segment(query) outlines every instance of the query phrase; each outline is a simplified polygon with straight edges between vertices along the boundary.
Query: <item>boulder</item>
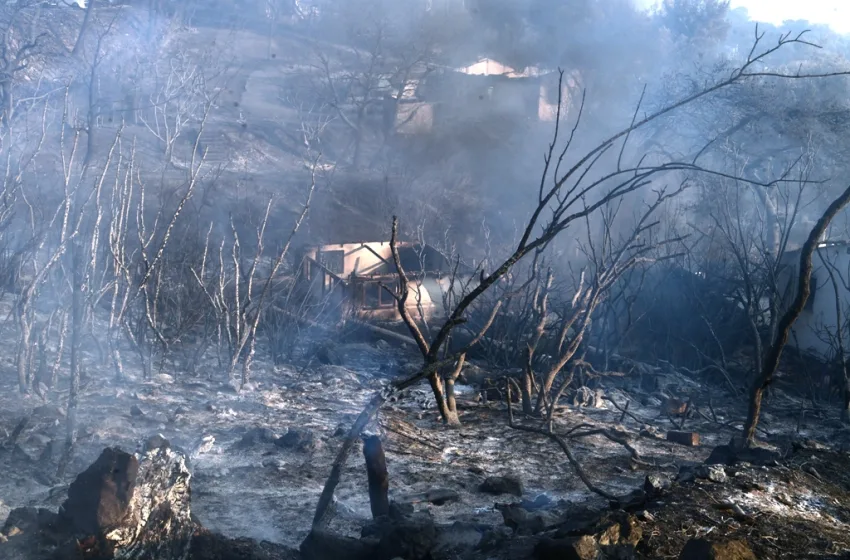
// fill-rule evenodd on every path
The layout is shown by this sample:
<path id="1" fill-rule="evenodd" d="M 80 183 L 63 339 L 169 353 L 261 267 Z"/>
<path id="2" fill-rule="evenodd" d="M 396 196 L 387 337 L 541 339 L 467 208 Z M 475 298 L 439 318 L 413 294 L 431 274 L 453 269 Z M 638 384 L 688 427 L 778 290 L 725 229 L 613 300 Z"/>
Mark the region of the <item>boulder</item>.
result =
<path id="1" fill-rule="evenodd" d="M 748 545 L 744 542 L 739 540 L 735 540 L 720 542 L 715 542 L 705 539 L 690 539 L 686 544 L 679 557 L 680 560 L 756 560 L 756 556 Z"/>
<path id="2" fill-rule="evenodd" d="M 486 478 L 479 488 L 481 492 L 495 495 L 510 494 L 514 495 L 518 497 L 522 497 L 523 491 L 522 481 L 518 478 L 514 476 L 496 476 Z"/>

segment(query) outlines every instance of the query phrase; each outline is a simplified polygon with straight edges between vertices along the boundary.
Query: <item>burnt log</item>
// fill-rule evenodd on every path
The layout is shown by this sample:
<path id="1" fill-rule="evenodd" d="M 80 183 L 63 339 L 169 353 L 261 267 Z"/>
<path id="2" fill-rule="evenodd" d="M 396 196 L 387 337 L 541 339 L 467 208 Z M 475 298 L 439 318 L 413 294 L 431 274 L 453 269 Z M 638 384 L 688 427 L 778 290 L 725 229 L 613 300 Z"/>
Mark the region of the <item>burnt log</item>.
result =
<path id="1" fill-rule="evenodd" d="M 390 507 L 388 495 L 389 482 L 385 456 L 381 440 L 378 436 L 372 435 L 364 438 L 363 452 L 367 471 L 370 505 L 373 518 L 389 515 Z"/>

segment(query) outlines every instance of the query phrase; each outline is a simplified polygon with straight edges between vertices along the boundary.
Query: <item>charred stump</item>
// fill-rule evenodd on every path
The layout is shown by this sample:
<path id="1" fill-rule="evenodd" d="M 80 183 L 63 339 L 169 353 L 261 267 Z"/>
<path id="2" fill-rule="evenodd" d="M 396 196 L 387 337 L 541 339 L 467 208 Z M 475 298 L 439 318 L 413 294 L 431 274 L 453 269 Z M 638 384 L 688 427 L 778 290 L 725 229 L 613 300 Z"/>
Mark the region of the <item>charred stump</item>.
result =
<path id="1" fill-rule="evenodd" d="M 12 512 L 3 529 L 5 536 L 14 535 L 0 552 L 1 558 L 24 558 L 31 560 L 66 558 L 145 560 L 188 560 L 192 536 L 196 528 L 190 513 L 190 474 L 183 455 L 167 447 L 159 447 L 136 456 L 115 448 L 106 448 L 96 461 L 80 474 L 69 487 L 68 496 L 57 514 L 49 511 L 23 508 Z"/>
<path id="2" fill-rule="evenodd" d="M 388 491 L 389 483 L 385 455 L 380 438 L 374 434 L 364 438 L 363 452 L 367 471 L 370 505 L 373 518 L 389 515 L 389 504 Z"/>

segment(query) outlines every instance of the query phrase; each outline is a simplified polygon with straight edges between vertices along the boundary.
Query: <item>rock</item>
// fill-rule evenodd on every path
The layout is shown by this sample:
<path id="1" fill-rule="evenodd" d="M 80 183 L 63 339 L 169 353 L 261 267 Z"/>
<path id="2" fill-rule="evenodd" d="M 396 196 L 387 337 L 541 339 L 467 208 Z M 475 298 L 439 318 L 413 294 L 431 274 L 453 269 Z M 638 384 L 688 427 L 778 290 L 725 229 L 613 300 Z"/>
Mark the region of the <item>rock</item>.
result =
<path id="1" fill-rule="evenodd" d="M 406 503 L 391 501 L 389 508 L 389 517 L 392 519 L 398 519 L 413 514 L 415 509 L 412 503 Z"/>
<path id="2" fill-rule="evenodd" d="M 505 525 L 510 528 L 517 534 L 526 535 L 536 534 L 556 526 L 560 523 L 561 519 L 553 513 L 542 511 L 529 512 L 520 505 L 516 504 L 500 504 L 496 503 L 494 508 L 501 512 Z"/>
<path id="3" fill-rule="evenodd" d="M 720 483 L 725 483 L 727 479 L 727 475 L 724 469 L 721 465 L 700 465 L 695 469 L 694 473 L 697 478 L 707 479 L 713 482 Z"/>
<path id="4" fill-rule="evenodd" d="M 376 557 L 377 544 L 339 535 L 326 531 L 313 529 L 300 545 L 301 559 L 306 560 L 371 560 Z"/>
<path id="5" fill-rule="evenodd" d="M 687 483 L 692 482 L 696 480 L 695 467 L 687 465 L 680 466 L 678 474 L 677 472 L 676 481 L 680 483 Z"/>
<path id="6" fill-rule="evenodd" d="M 315 359 L 320 363 L 324 365 L 333 365 L 337 366 L 342 364 L 342 359 L 336 346 L 332 343 L 328 341 L 318 347 L 314 352 Z"/>
<path id="7" fill-rule="evenodd" d="M 59 519 L 56 514 L 48 510 L 29 507 L 12 510 L 0 532 L 0 556 L 5 560 L 53 560 L 59 556 L 51 550 L 61 538 L 61 533 Z"/>
<path id="8" fill-rule="evenodd" d="M 341 423 L 336 426 L 334 433 L 333 431 L 332 437 L 337 438 L 345 437 L 349 430 L 349 428 L 344 424 Z"/>
<path id="9" fill-rule="evenodd" d="M 431 489 L 424 493 L 421 500 L 428 503 L 439 506 L 443 505 L 447 503 L 459 501 L 460 497 L 456 491 L 449 489 L 439 489 Z"/>
<path id="10" fill-rule="evenodd" d="M 377 339 L 374 344 L 375 348 L 382 351 L 386 351 L 390 350 L 391 346 L 389 342 L 383 339 Z"/>
<path id="11" fill-rule="evenodd" d="M 264 444 L 269 443 L 274 443 L 278 437 L 272 430 L 268 428 L 255 427 L 248 430 L 236 444 L 235 447 L 242 449 Z"/>
<path id="12" fill-rule="evenodd" d="M 170 447 L 170 442 L 161 434 L 157 434 L 147 439 L 142 449 L 146 452 Z"/>
<path id="13" fill-rule="evenodd" d="M 510 494 L 514 495 L 518 497 L 522 497 L 523 491 L 523 486 L 521 480 L 514 476 L 496 476 L 486 478 L 479 488 L 481 492 L 495 495 Z"/>
<path id="14" fill-rule="evenodd" d="M 642 538 L 642 530 L 635 517 L 622 511 L 599 514 L 589 510 L 569 520 L 549 538 L 544 538 L 535 550 L 536 558 L 567 559 L 612 559 L 628 560 L 636 557 L 635 548 Z"/>
<path id="15" fill-rule="evenodd" d="M 493 377 L 492 373 L 468 361 L 466 361 L 458 379 L 459 383 L 475 386 L 481 386 L 488 380 Z"/>
<path id="16" fill-rule="evenodd" d="M 595 394 L 590 388 L 583 386 L 578 388 L 575 395 L 573 399 L 573 405 L 581 407 L 589 407 L 595 403 Z"/>
<path id="17" fill-rule="evenodd" d="M 230 539 L 199 528 L 193 537 L 190 552 L 190 559 L 196 560 L 295 560 L 299 558 L 298 551 L 289 549 L 285 546 L 264 541 L 259 543 L 253 540 L 245 538 Z"/>
<path id="18" fill-rule="evenodd" d="M 431 551 L 437 546 L 437 529 L 432 517 L 425 512 L 423 512 L 392 519 L 386 517 L 378 518 L 373 524 L 365 526 L 362 533 L 364 540 L 378 540 L 374 558 L 378 560 L 389 560 L 399 557 L 409 560 L 423 560 L 431 558 Z"/>
<path id="19" fill-rule="evenodd" d="M 646 476 L 643 488 L 649 499 L 653 499 L 663 495 L 665 493 L 670 489 L 672 484 L 669 478 L 660 474 L 651 474 Z"/>
<path id="20" fill-rule="evenodd" d="M 528 511 L 535 511 L 549 509 L 554 506 L 554 503 L 550 497 L 545 494 L 537 495 L 534 500 L 524 500 L 519 504 L 522 508 Z"/>
<path id="21" fill-rule="evenodd" d="M 465 557 L 467 553 L 480 545 L 485 528 L 468 523 L 456 522 L 449 526 L 439 526 L 436 546 L 432 554 L 434 558 L 452 559 Z"/>
<path id="22" fill-rule="evenodd" d="M 597 560 L 601 554 L 600 548 L 598 543 L 590 534 L 585 536 L 561 539 L 543 538 L 534 549 L 534 558 L 541 560 Z"/>
<path id="23" fill-rule="evenodd" d="M 11 510 L 1 499 L 0 502 L 0 527 L 2 527 L 5 523 L 10 514 Z"/>
<path id="24" fill-rule="evenodd" d="M 130 411 L 130 415 L 133 417 L 144 417 L 145 413 L 143 412 L 139 406 L 135 404 L 131 406 Z"/>
<path id="25" fill-rule="evenodd" d="M 170 384 L 174 383 L 174 377 L 168 374 L 162 373 L 154 376 L 153 375 L 153 379 L 159 383 L 166 384 Z"/>
<path id="26" fill-rule="evenodd" d="M 608 407 L 605 403 L 605 392 L 601 389 L 596 389 L 593 394 L 593 408 L 602 409 Z"/>
<path id="27" fill-rule="evenodd" d="M 281 459 L 277 458 L 268 458 L 262 461 L 262 467 L 274 469 L 279 471 L 283 471 L 287 468 L 287 463 Z"/>
<path id="28" fill-rule="evenodd" d="M 769 449 L 758 445 L 748 446 L 737 438 L 732 438 L 729 444 L 715 447 L 709 456 L 705 461 L 705 464 L 717 464 L 731 466 L 739 462 L 745 462 L 757 465 L 773 465 L 783 458 L 783 454 L 776 450 Z"/>
<path id="29" fill-rule="evenodd" d="M 321 447 L 321 441 L 311 430 L 303 429 L 289 428 L 287 433 L 274 441 L 275 445 L 287 449 L 293 449 L 300 452 L 312 452 Z"/>
<path id="30" fill-rule="evenodd" d="M 679 557 L 680 560 L 756 560 L 756 556 L 750 548 L 744 541 L 736 540 L 721 542 L 712 542 L 706 539 L 690 539 L 686 544 Z"/>
<path id="31" fill-rule="evenodd" d="M 210 452 L 213 448 L 215 444 L 215 436 L 208 434 L 203 436 L 193 444 L 191 456 L 196 459 L 199 455 Z"/>

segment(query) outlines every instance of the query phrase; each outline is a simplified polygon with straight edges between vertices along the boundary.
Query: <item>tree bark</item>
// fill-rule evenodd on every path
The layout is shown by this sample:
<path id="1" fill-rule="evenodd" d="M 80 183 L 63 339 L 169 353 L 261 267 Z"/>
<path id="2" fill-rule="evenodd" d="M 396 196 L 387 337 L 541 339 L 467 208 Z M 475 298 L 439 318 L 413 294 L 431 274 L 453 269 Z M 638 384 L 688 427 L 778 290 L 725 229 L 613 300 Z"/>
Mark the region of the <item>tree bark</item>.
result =
<path id="1" fill-rule="evenodd" d="M 446 397 L 448 417 L 445 420 L 447 425 L 457 426 L 461 425 L 458 413 L 454 388 L 455 383 L 461 372 L 465 361 L 465 355 L 460 355 L 454 369 L 449 376 L 447 376 L 445 381 L 446 385 Z"/>
<path id="2" fill-rule="evenodd" d="M 534 412 L 534 407 L 532 403 L 533 399 L 532 395 L 533 389 L 533 373 L 527 370 L 523 372 L 522 383 L 520 386 L 522 412 L 527 415 L 532 415 Z"/>
<path id="3" fill-rule="evenodd" d="M 442 419 L 444 423 L 449 424 L 451 415 L 449 410 L 443 385 L 439 372 L 431 374 L 428 378 L 428 380 L 435 398 L 436 403 Z"/>
<path id="4" fill-rule="evenodd" d="M 795 298 L 778 323 L 777 336 L 769 348 L 762 363 L 762 369 L 754 381 L 750 392 L 747 421 L 744 426 L 743 435 L 748 445 L 752 445 L 755 441 L 757 427 L 760 416 L 762 400 L 765 389 L 769 386 L 778 367 L 782 352 L 787 342 L 793 325 L 802 312 L 811 290 L 812 258 L 820 239 L 831 221 L 850 201 L 850 185 L 844 192 L 829 205 L 810 233 L 800 252 L 799 272 Z"/>
<path id="5" fill-rule="evenodd" d="M 385 456 L 381 441 L 378 436 L 373 435 L 365 438 L 363 450 L 367 473 L 370 504 L 373 518 L 389 515 L 389 503 L 388 492 L 389 482 Z"/>

